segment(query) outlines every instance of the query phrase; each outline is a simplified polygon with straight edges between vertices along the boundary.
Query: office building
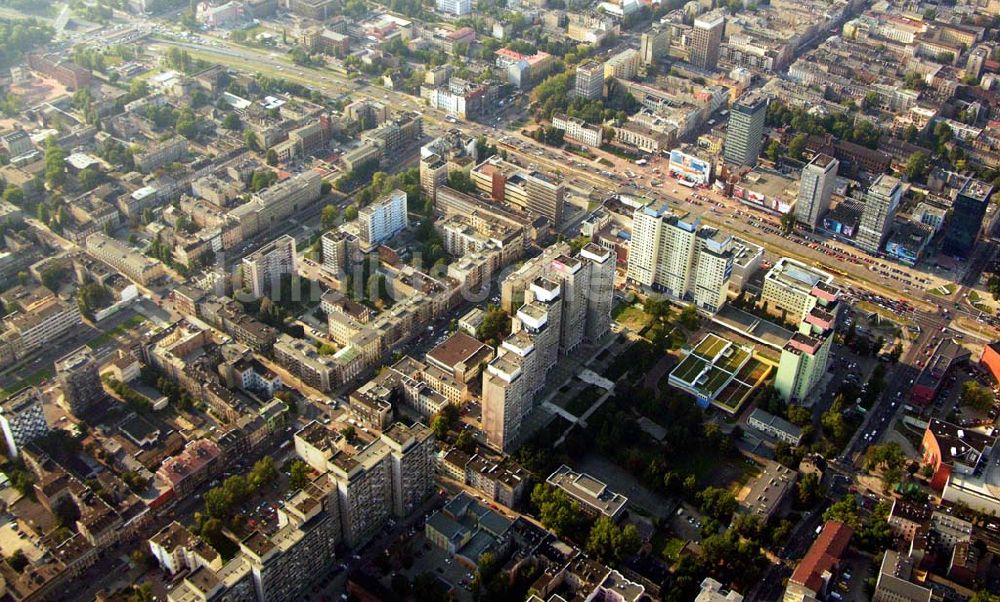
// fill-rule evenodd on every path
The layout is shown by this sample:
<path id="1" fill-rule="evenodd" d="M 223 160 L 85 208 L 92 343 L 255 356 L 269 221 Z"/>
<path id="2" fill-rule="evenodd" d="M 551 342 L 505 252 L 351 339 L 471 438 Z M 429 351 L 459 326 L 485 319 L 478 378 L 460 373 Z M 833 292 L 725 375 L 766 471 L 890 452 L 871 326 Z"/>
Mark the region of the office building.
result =
<path id="1" fill-rule="evenodd" d="M 812 395 L 825 375 L 830 364 L 830 349 L 833 345 L 833 336 L 836 329 L 839 306 L 840 290 L 823 282 L 818 282 L 809 293 L 812 299 L 806 302 L 807 306 L 811 306 L 799 324 L 798 329 L 781 350 L 781 359 L 778 365 L 778 372 L 774 380 L 774 387 L 784 401 L 796 401 L 805 405 L 811 405 Z"/>
<path id="2" fill-rule="evenodd" d="M 63 393 L 63 406 L 74 415 L 80 417 L 84 416 L 89 410 L 103 402 L 106 396 L 99 374 L 99 367 L 90 349 L 86 346 L 83 346 L 55 361 L 55 378 Z"/>
<path id="3" fill-rule="evenodd" d="M 774 315 L 783 316 L 788 323 L 797 324 L 805 318 L 818 301 L 824 289 L 832 289 L 833 275 L 809 266 L 791 258 L 783 257 L 765 274 L 761 297 L 761 303 L 766 310 Z"/>
<path id="4" fill-rule="evenodd" d="M 902 183 L 896 178 L 882 173 L 863 195 L 864 202 L 857 234 L 855 238 L 857 246 L 869 253 L 873 254 L 880 251 L 887 237 L 901 199 L 903 191 Z"/>
<path id="5" fill-rule="evenodd" d="M 955 257 L 966 258 L 971 255 L 980 232 L 993 189 L 991 184 L 970 177 L 961 188 L 953 203 L 949 225 L 945 229 L 942 247 L 942 252 Z"/>
<path id="6" fill-rule="evenodd" d="M 433 153 L 425 157 L 423 155 L 420 160 L 420 186 L 421 190 L 427 197 L 433 201 L 436 197 L 437 189 L 448 184 L 448 163 L 439 154 Z"/>
<path id="7" fill-rule="evenodd" d="M 291 276 L 296 274 L 296 246 L 295 239 L 289 235 L 283 235 L 243 259 L 242 266 L 243 288 L 255 298 L 261 297 L 267 294 L 276 294 L 280 291 L 282 278 Z"/>
<path id="8" fill-rule="evenodd" d="M 836 180 L 839 163 L 835 158 L 823 153 L 819 153 L 803 168 L 800 179 L 798 196 L 795 208 L 795 216 L 798 222 L 804 224 L 813 229 L 817 227 L 822 217 L 828 210 L 832 193 Z"/>
<path id="9" fill-rule="evenodd" d="M 671 42 L 671 31 L 670 26 L 661 27 L 655 25 L 650 31 L 642 33 L 640 39 L 640 58 L 643 65 L 654 65 L 667 56 Z"/>
<path id="10" fill-rule="evenodd" d="M 471 0 L 437 0 L 436 3 L 437 10 L 442 13 L 455 16 L 463 16 L 469 14 L 472 9 L 472 4 Z"/>
<path id="11" fill-rule="evenodd" d="M 631 48 L 622 51 L 609 58 L 604 64 L 604 78 L 608 79 L 612 77 L 625 80 L 629 80 L 633 79 L 637 76 L 641 60 L 639 52 Z"/>
<path id="12" fill-rule="evenodd" d="M 718 65 L 719 51 L 725 27 L 725 16 L 720 12 L 712 12 L 696 18 L 692 32 L 689 62 L 697 68 L 708 71 L 714 71 Z"/>
<path id="13" fill-rule="evenodd" d="M 572 143 L 593 148 L 597 148 L 601 146 L 603 139 L 603 126 L 591 124 L 578 117 L 571 117 L 564 114 L 556 114 L 552 116 L 552 127 L 563 131 L 565 141 Z"/>
<path id="14" fill-rule="evenodd" d="M 391 238 L 408 225 L 407 202 L 407 194 L 401 190 L 395 189 L 380 199 L 362 208 L 359 212 L 360 240 L 362 251 L 367 253 L 372 251 L 385 241 Z"/>
<path id="15" fill-rule="evenodd" d="M 37 296 L 33 295 L 25 302 L 7 305 L 6 310 L 14 312 L 3 318 L 0 341 L 0 360 L 12 361 L 23 357 L 45 346 L 58 341 L 82 323 L 79 307 L 76 302 L 66 302 L 39 286 L 45 293 Z"/>
<path id="16" fill-rule="evenodd" d="M 762 147 L 767 105 L 767 97 L 752 95 L 741 99 L 730 109 L 729 120 L 724 145 L 724 160 L 728 163 L 738 166 L 752 166 L 756 164 Z"/>
<path id="17" fill-rule="evenodd" d="M 2 429 L 8 452 L 8 457 L 12 459 L 18 457 L 21 448 L 38 438 L 44 436 L 50 431 L 42 409 L 42 399 L 40 391 L 34 387 L 28 387 L 11 395 L 0 404 L 0 425 Z"/>
<path id="18" fill-rule="evenodd" d="M 638 284 L 678 300 L 694 303 L 700 309 L 714 313 L 726 302 L 733 266 L 732 237 L 714 228 L 702 226 L 698 216 L 673 212 L 664 205 L 658 208 L 642 207 L 634 212 L 631 244 L 628 263 L 627 278 Z"/>
<path id="19" fill-rule="evenodd" d="M 561 223 L 565 194 L 565 186 L 553 176 L 536 170 L 529 170 L 510 163 L 497 156 L 493 156 L 474 168 L 470 176 L 479 191 L 489 195 L 495 201 L 512 205 L 521 210 L 547 218 L 553 227 L 558 228 Z"/>
<path id="20" fill-rule="evenodd" d="M 604 72 L 604 65 L 595 61 L 588 61 L 577 66 L 576 70 L 575 91 L 577 97 L 589 100 L 595 100 L 603 97 L 603 90 L 605 81 Z"/>

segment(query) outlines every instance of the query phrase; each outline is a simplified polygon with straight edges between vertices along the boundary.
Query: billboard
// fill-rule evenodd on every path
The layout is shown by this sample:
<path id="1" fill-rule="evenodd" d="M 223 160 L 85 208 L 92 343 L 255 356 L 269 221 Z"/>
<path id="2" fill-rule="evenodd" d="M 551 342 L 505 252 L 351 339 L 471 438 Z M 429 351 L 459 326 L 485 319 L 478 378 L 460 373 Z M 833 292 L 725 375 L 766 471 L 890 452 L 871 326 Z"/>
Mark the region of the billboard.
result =
<path id="1" fill-rule="evenodd" d="M 668 169 L 670 174 L 675 176 L 700 185 L 708 185 L 711 178 L 711 164 L 708 162 L 699 158 L 682 152 L 678 150 L 671 150 L 670 155 Z"/>
<path id="2" fill-rule="evenodd" d="M 792 210 L 792 205 L 784 200 L 776 198 L 769 198 L 762 193 L 752 190 L 738 184 L 733 187 L 733 197 L 739 200 L 744 204 L 762 209 L 769 212 L 782 214 L 787 213 Z"/>

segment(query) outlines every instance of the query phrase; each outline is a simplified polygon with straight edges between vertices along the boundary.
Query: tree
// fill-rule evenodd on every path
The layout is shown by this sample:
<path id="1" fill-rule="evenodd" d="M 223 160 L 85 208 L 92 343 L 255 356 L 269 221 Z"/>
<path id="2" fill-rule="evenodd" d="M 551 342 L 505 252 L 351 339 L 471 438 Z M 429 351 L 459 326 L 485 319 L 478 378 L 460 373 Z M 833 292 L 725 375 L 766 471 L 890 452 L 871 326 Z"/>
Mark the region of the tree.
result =
<path id="1" fill-rule="evenodd" d="M 275 166 L 278 164 L 279 160 L 276 150 L 272 148 L 267 150 L 266 155 L 266 163 L 271 166 Z"/>
<path id="2" fill-rule="evenodd" d="M 579 530 L 583 525 L 582 511 L 578 503 L 570 499 L 568 495 L 560 489 L 555 488 L 544 483 L 537 483 L 531 494 L 531 502 L 539 511 L 539 517 L 542 523 L 561 537 Z"/>
<path id="3" fill-rule="evenodd" d="M 779 142 L 773 139 L 768 145 L 765 151 L 765 154 L 769 160 L 773 162 L 777 162 L 781 155 L 781 146 Z"/>
<path id="4" fill-rule="evenodd" d="M 339 215 L 340 211 L 338 206 L 332 203 L 331 203 L 323 207 L 321 214 L 321 224 L 323 228 L 327 229 L 334 226 Z"/>
<path id="5" fill-rule="evenodd" d="M 470 454 L 475 453 L 476 445 L 474 438 L 469 430 L 462 430 L 456 440 L 456 447 L 465 452 Z"/>
<path id="6" fill-rule="evenodd" d="M 299 490 L 307 484 L 310 471 L 310 466 L 301 460 L 297 459 L 290 464 L 289 490 Z"/>
<path id="7" fill-rule="evenodd" d="M 344 213 L 346 221 L 352 221 L 358 219 L 358 209 L 355 205 L 350 205 L 345 209 Z"/>
<path id="8" fill-rule="evenodd" d="M 242 123 L 238 115 L 234 113 L 229 113 L 222 119 L 222 127 L 228 130 L 233 131 L 240 129 Z"/>
<path id="9" fill-rule="evenodd" d="M 11 556 L 6 559 L 6 561 L 11 568 L 18 573 L 22 572 L 29 562 L 22 549 L 18 548 Z"/>
<path id="10" fill-rule="evenodd" d="M 244 133 L 244 142 L 247 148 L 252 151 L 255 151 L 259 149 L 258 141 L 256 135 L 253 130 L 247 129 Z"/>
<path id="11" fill-rule="evenodd" d="M 732 493 L 725 489 L 717 487 L 707 487 L 697 494 L 697 498 L 700 504 L 700 508 L 704 514 L 720 521 L 724 521 L 728 520 L 738 507 L 738 503 Z"/>
<path id="12" fill-rule="evenodd" d="M 186 107 L 179 112 L 175 125 L 175 131 L 180 135 L 186 138 L 191 139 L 197 135 L 198 131 L 198 123 L 194 114 L 190 108 Z"/>
<path id="13" fill-rule="evenodd" d="M 790 234 L 794 230 L 795 222 L 795 217 L 794 212 L 790 211 L 782 214 L 780 218 L 780 222 L 782 230 L 785 234 Z"/>
<path id="14" fill-rule="evenodd" d="M 799 405 L 790 405 L 787 409 L 787 417 L 790 422 L 797 426 L 802 427 L 809 425 L 812 421 L 812 413 L 804 407 Z"/>
<path id="15" fill-rule="evenodd" d="M 348 425 L 340 430 L 340 434 L 346 439 L 348 443 L 352 443 L 356 440 L 357 436 L 356 429 L 352 426 Z"/>
<path id="16" fill-rule="evenodd" d="M 50 136 L 46 141 L 45 150 L 45 180 L 50 189 L 54 189 L 62 186 L 65 182 L 65 154 L 54 138 Z"/>
<path id="17" fill-rule="evenodd" d="M 406 597 L 411 591 L 411 584 L 409 579 L 403 573 L 395 573 L 391 579 L 390 586 L 395 593 L 402 597 Z"/>
<path id="18" fill-rule="evenodd" d="M 816 473 L 806 473 L 799 481 L 797 485 L 797 498 L 801 507 L 806 508 L 811 508 L 824 494 L 823 488 Z"/>
<path id="19" fill-rule="evenodd" d="M 904 172 L 908 179 L 915 182 L 923 180 L 926 176 L 928 169 L 928 157 L 926 153 L 922 151 L 918 151 L 909 156 L 905 167 Z"/>
<path id="20" fill-rule="evenodd" d="M 601 516 L 594 524 L 590 531 L 587 542 L 587 551 L 598 558 L 604 563 L 613 566 L 618 564 L 623 560 L 637 552 L 641 543 L 636 527 L 632 524 L 628 524 L 623 528 L 619 528 L 611 518 L 606 516 Z"/>
<path id="21" fill-rule="evenodd" d="M 808 137 L 805 133 L 799 133 L 789 142 L 788 151 L 788 156 L 793 159 L 801 161 L 802 160 Z"/>
<path id="22" fill-rule="evenodd" d="M 5 201 L 18 206 L 22 206 L 24 203 L 24 193 L 18 186 L 8 185 L 3 192 L 3 198 Z"/>
<path id="23" fill-rule="evenodd" d="M 991 390 L 979 384 L 973 380 L 963 382 L 960 400 L 962 405 L 968 406 L 980 412 L 988 412 L 992 407 L 995 400 Z"/>
<path id="24" fill-rule="evenodd" d="M 77 181 L 81 189 L 85 191 L 89 191 L 94 189 L 98 185 L 100 178 L 99 174 L 93 169 L 88 167 L 80 171 L 80 172 L 77 176 Z"/>
<path id="25" fill-rule="evenodd" d="M 448 174 L 448 185 L 449 187 L 464 193 L 471 193 L 475 191 L 476 187 L 466 172 L 460 170 L 458 171 L 454 171 Z"/>

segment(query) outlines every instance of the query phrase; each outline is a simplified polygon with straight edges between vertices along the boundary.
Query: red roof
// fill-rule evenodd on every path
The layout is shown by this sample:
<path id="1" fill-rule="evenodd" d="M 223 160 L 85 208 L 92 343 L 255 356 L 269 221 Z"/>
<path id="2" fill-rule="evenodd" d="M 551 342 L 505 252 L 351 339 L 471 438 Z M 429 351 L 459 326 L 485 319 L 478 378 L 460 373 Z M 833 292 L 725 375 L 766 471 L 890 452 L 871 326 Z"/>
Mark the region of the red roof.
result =
<path id="1" fill-rule="evenodd" d="M 790 581 L 803 586 L 814 592 L 820 592 L 823 584 L 822 575 L 831 570 L 840 559 L 847 547 L 853 531 L 849 526 L 838 521 L 827 521 L 822 531 L 794 571 Z"/>

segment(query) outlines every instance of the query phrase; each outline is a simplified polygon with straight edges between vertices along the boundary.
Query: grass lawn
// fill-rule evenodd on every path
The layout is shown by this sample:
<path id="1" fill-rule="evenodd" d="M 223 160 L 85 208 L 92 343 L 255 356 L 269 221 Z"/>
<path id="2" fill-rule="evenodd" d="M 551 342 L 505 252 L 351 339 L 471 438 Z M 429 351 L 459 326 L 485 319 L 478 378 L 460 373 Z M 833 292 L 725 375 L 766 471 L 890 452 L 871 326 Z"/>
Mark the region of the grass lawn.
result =
<path id="1" fill-rule="evenodd" d="M 948 283 L 942 286 L 930 289 L 929 288 L 927 292 L 933 295 L 944 297 L 952 296 L 957 290 L 957 285 L 954 283 Z"/>
<path id="2" fill-rule="evenodd" d="M 661 552 L 664 557 L 671 561 L 675 561 L 678 559 L 679 555 L 685 544 L 685 541 L 678 538 L 669 538 L 661 549 Z"/>
<path id="3" fill-rule="evenodd" d="M 640 331 L 651 323 L 652 319 L 640 306 L 634 305 L 620 304 L 612 311 L 612 318 L 625 328 L 637 331 Z"/>
<path id="4" fill-rule="evenodd" d="M 98 335 L 86 343 L 89 348 L 96 349 L 112 341 L 117 335 L 122 334 L 137 327 L 145 322 L 146 318 L 140 315 L 136 315 L 129 318 L 123 323 L 111 330 Z"/>
<path id="5" fill-rule="evenodd" d="M 710 450 L 702 450 L 698 453 L 687 454 L 684 458 L 674 457 L 674 463 L 677 471 L 686 474 L 693 474 L 696 478 L 700 487 L 706 487 L 710 486 L 732 488 L 741 486 L 761 472 L 755 464 L 751 465 L 737 457 L 720 457 Z"/>
<path id="6" fill-rule="evenodd" d="M 39 384 L 44 380 L 51 378 L 54 373 L 54 368 L 50 366 L 40 369 L 24 378 L 19 380 L 13 385 L 6 389 L 0 389 L 0 397 L 7 397 L 8 395 L 30 386 L 35 386 Z"/>

